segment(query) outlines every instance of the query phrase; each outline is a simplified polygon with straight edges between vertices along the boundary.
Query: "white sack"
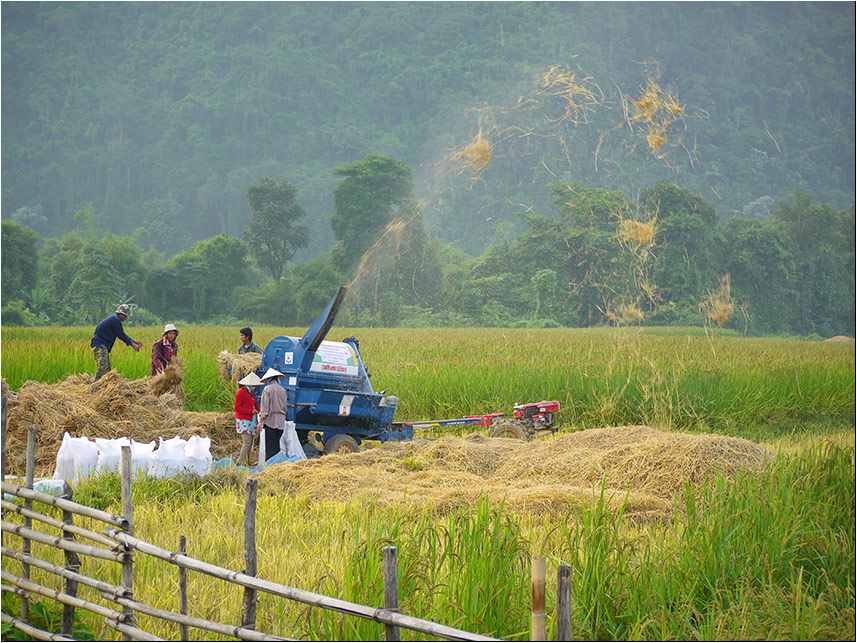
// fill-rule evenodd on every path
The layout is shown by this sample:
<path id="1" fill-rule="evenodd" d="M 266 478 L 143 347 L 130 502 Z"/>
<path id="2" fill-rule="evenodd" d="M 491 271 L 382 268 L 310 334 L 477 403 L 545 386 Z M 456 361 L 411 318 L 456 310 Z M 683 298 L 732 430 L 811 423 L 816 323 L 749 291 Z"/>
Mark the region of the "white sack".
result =
<path id="1" fill-rule="evenodd" d="M 131 441 L 128 437 L 123 438 L 109 439 L 95 437 L 95 443 L 99 450 L 95 471 L 95 475 L 102 475 L 110 473 L 118 473 L 121 456 L 121 447 L 126 446 L 131 447 Z"/>
<path id="2" fill-rule="evenodd" d="M 65 432 L 60 448 L 57 454 L 57 462 L 54 474 L 54 479 L 68 481 L 74 485 L 92 476 L 97 464 L 99 451 L 97 445 L 85 437 L 71 437 L 69 433 Z"/>
<path id="3" fill-rule="evenodd" d="M 151 459 L 156 446 L 155 441 L 144 443 L 137 442 L 132 440 L 131 446 L 132 460 L 132 476 L 137 477 L 142 474 L 147 474 Z"/>
<path id="4" fill-rule="evenodd" d="M 202 476 L 209 474 L 213 467 L 213 459 L 210 453 L 210 447 L 211 441 L 210 437 L 202 437 L 193 435 L 189 439 L 185 447 L 185 454 L 184 469 L 186 473 Z"/>
<path id="5" fill-rule="evenodd" d="M 288 458 L 296 457 L 300 459 L 306 459 L 305 453 L 301 445 L 295 429 L 295 422 L 290 421 L 286 421 L 284 429 L 280 439 L 280 451 L 285 454 Z"/>
<path id="6" fill-rule="evenodd" d="M 182 473 L 184 466 L 186 441 L 178 436 L 167 440 L 159 437 L 159 445 L 157 450 L 152 454 L 148 469 L 148 475 L 152 478 L 163 478 L 175 476 Z"/>
<path id="7" fill-rule="evenodd" d="M 54 479 L 65 480 L 71 482 L 74 478 L 75 469 L 74 454 L 71 445 L 71 440 L 77 439 L 71 437 L 69 433 L 65 431 L 62 442 L 57 454 L 56 466 L 53 477 Z"/>

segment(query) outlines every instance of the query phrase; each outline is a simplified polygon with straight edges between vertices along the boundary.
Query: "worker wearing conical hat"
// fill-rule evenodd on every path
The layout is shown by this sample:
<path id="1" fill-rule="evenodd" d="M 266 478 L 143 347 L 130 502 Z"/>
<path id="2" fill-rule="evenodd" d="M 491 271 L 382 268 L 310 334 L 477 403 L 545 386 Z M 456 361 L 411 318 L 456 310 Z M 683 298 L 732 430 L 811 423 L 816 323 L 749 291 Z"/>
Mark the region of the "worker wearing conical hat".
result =
<path id="1" fill-rule="evenodd" d="M 255 416 L 259 411 L 255 395 L 253 389 L 263 383 L 254 371 L 238 382 L 239 388 L 236 393 L 234 407 L 236 422 L 236 430 L 242 440 L 242 447 L 237 464 L 245 466 L 249 464 L 249 457 L 257 430 L 257 420 Z"/>

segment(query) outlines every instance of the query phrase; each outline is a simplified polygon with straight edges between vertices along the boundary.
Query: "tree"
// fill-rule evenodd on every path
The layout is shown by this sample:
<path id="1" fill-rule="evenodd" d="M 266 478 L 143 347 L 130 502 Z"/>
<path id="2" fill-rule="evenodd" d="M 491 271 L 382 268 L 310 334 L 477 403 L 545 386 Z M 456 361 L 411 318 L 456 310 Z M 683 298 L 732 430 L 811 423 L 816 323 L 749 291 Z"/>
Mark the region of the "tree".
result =
<path id="1" fill-rule="evenodd" d="M 797 190 L 789 198 L 776 202 L 768 223 L 777 233 L 794 258 L 795 270 L 792 288 L 794 295 L 790 308 L 792 331 L 801 334 L 816 333 L 823 336 L 838 334 L 853 334 L 855 325 L 854 311 L 855 289 L 854 236 L 854 208 L 836 212 L 828 205 L 816 202 L 810 194 Z"/>
<path id="2" fill-rule="evenodd" d="M 14 221 L 2 220 L 2 266 L 0 266 L 0 296 L 5 301 L 21 299 L 21 291 L 26 291 L 35 287 L 38 280 L 38 256 L 36 251 L 37 233 Z"/>
<path id="3" fill-rule="evenodd" d="M 382 257 L 374 256 L 362 266 L 358 263 L 368 250 L 385 236 L 382 232 L 390 233 L 388 240 L 399 236 L 406 223 L 405 219 L 388 231 L 384 229 L 401 213 L 409 220 L 414 212 L 404 207 L 412 193 L 413 183 L 411 170 L 404 163 L 382 155 L 370 155 L 363 160 L 336 168 L 333 173 L 346 177 L 334 190 L 334 212 L 331 218 L 331 226 L 336 236 L 337 242 L 331 250 L 331 256 L 338 269 L 346 273 L 356 266 L 361 273 L 355 275 L 356 289 L 356 316 L 360 315 L 362 281 L 368 281 L 370 296 L 370 313 L 374 319 L 378 308 Z"/>
<path id="4" fill-rule="evenodd" d="M 736 216 L 729 221 L 725 229 L 723 246 L 724 272 L 731 276 L 732 296 L 738 304 L 744 306 L 749 319 L 749 328 L 755 333 L 780 333 L 788 331 L 791 313 L 792 291 L 795 266 L 793 257 L 780 240 L 773 226 L 761 223 L 758 219 Z"/>
<path id="5" fill-rule="evenodd" d="M 270 272 L 275 281 L 279 283 L 286 265 L 292 258 L 297 250 L 309 245 L 309 229 L 298 221 L 305 217 L 305 212 L 297 201 L 297 188 L 285 179 L 279 183 L 268 177 L 262 177 L 258 183 L 250 185 L 247 189 L 247 196 L 251 210 L 250 222 L 244 229 L 244 239 L 258 264 Z"/>
<path id="6" fill-rule="evenodd" d="M 247 247 L 238 239 L 219 235 L 197 243 L 173 257 L 159 273 L 168 274 L 173 278 L 163 282 L 149 280 L 150 297 L 157 300 L 160 296 L 163 303 L 160 309 L 153 307 L 164 318 L 174 316 L 196 322 L 207 319 L 216 314 L 225 315 L 230 311 L 233 291 L 236 287 L 245 284 L 248 267 L 246 259 Z M 159 294 L 159 290 L 167 291 Z"/>
<path id="7" fill-rule="evenodd" d="M 369 155 L 364 160 L 337 167 L 333 173 L 346 178 L 334 188 L 334 211 L 330 221 L 339 246 L 336 256 L 342 270 L 352 269 L 365 251 L 375 243 L 384 227 L 393 219 L 399 207 L 412 194 L 413 182 L 411 170 L 404 163 L 382 155 Z"/>
<path id="8" fill-rule="evenodd" d="M 707 289 L 716 286 L 714 254 L 717 237 L 716 232 L 717 216 L 713 207 L 696 194 L 672 184 L 660 183 L 642 192 L 640 200 L 641 209 L 658 218 L 659 236 L 653 270 L 653 278 L 665 302 L 672 302 L 679 308 L 696 310 Z"/>

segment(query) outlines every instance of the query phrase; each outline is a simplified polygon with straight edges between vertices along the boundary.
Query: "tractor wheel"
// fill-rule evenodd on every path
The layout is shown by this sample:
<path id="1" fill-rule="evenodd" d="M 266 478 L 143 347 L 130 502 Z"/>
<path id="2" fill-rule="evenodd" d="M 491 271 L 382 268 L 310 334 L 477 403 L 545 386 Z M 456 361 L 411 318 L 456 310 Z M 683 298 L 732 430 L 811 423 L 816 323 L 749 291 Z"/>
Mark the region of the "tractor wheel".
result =
<path id="1" fill-rule="evenodd" d="M 324 452 L 326 455 L 333 454 L 349 454 L 359 452 L 359 447 L 357 441 L 349 435 L 341 434 L 336 434 L 324 442 Z"/>
<path id="2" fill-rule="evenodd" d="M 524 430 L 517 422 L 506 420 L 494 424 L 491 433 L 491 437 L 500 437 L 518 439 L 523 441 L 527 440 L 526 432 Z"/>

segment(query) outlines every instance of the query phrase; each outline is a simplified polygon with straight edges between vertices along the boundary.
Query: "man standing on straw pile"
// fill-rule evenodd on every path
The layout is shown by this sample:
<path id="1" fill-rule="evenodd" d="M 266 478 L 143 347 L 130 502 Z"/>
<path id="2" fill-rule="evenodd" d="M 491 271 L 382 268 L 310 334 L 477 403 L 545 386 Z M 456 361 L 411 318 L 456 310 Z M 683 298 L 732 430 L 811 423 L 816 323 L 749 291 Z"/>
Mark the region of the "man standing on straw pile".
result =
<path id="1" fill-rule="evenodd" d="M 152 351 L 151 376 L 153 377 L 163 371 L 177 353 L 179 347 L 176 342 L 178 331 L 175 325 L 166 323 L 162 337 L 154 343 Z"/>
<path id="2" fill-rule="evenodd" d="M 117 337 L 125 343 L 136 351 L 140 350 L 142 343 L 131 338 L 124 331 L 123 322 L 127 320 L 130 314 L 130 306 L 123 304 L 118 306 L 114 314 L 105 319 L 97 325 L 91 342 L 91 346 L 98 366 L 95 377 L 96 382 L 104 375 L 111 370 L 110 353 Z"/>
<path id="3" fill-rule="evenodd" d="M 249 327 L 244 327 L 239 331 L 242 344 L 238 350 L 238 354 L 253 353 L 263 354 L 263 350 L 254 342 L 252 341 L 253 335 L 253 330 Z"/>

